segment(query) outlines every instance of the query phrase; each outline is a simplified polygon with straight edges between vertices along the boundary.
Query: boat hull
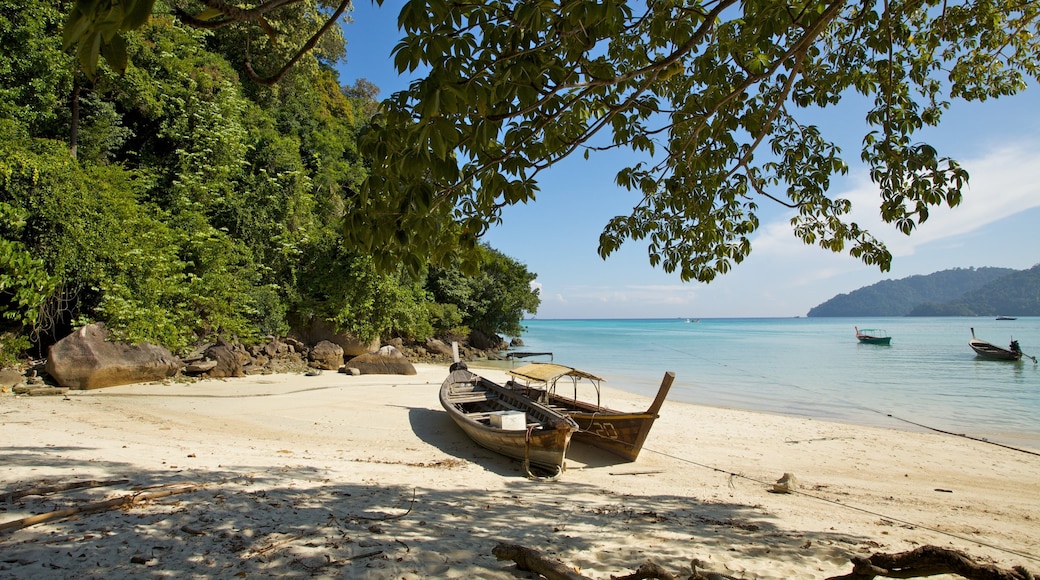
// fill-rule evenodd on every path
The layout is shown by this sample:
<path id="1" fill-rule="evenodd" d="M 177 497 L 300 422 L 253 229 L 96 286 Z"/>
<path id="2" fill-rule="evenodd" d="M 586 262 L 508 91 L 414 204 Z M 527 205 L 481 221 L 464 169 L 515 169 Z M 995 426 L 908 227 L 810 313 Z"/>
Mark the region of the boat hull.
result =
<path id="1" fill-rule="evenodd" d="M 636 460 L 666 398 L 675 377 L 674 372 L 666 372 L 654 401 L 645 412 L 628 412 L 611 409 L 598 404 L 576 398 L 577 393 L 575 388 L 575 397 L 567 397 L 557 393 L 556 381 L 563 377 L 580 377 L 596 381 L 600 379 L 583 371 L 552 364 L 536 363 L 509 372 L 515 377 L 529 382 L 526 386 L 511 382 L 506 384 L 534 401 L 542 402 L 551 409 L 569 417 L 577 423 L 579 431 L 574 434 L 574 440 L 609 452 L 627 461 Z"/>
<path id="2" fill-rule="evenodd" d="M 889 345 L 891 341 L 891 337 L 858 337 L 860 342 L 866 344 L 872 344 Z"/>
<path id="3" fill-rule="evenodd" d="M 1016 361 L 1021 359 L 1022 353 L 1009 350 L 978 339 L 973 339 L 968 343 L 978 357 L 993 360 L 999 360 Z"/>
<path id="4" fill-rule="evenodd" d="M 572 436 L 579 429 L 573 420 L 489 380 L 463 369 L 452 371 L 441 386 L 440 402 L 452 419 L 469 438 L 482 447 L 503 455 L 526 462 L 530 466 L 542 469 L 554 475 L 565 470 L 565 458 Z M 490 418 L 495 413 L 512 411 L 524 413 L 523 428 L 495 427 Z"/>

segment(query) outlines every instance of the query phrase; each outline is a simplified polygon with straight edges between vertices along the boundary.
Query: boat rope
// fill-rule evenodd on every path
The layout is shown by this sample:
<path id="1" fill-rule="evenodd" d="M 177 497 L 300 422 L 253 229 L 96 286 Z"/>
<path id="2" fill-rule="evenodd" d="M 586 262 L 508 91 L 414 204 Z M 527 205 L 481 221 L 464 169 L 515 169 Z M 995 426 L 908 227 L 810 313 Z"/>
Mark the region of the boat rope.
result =
<path id="1" fill-rule="evenodd" d="M 964 433 L 958 433 L 941 429 L 899 417 L 893 414 L 872 408 L 847 398 L 842 398 L 810 389 L 797 384 L 785 382 L 778 382 L 775 384 L 791 387 L 811 394 L 817 397 L 827 398 L 833 401 L 841 402 L 851 407 L 877 414 L 902 422 L 941 434 L 958 437 L 1007 449 L 1013 451 L 1035 456 L 1040 456 L 1039 452 L 993 441 L 983 437 L 972 436 Z M 748 371 L 734 365 L 718 363 L 717 361 L 708 361 L 721 366 L 735 369 L 747 375 L 769 380 L 773 380 L 772 377 Z M 672 350 L 681 354 L 702 360 L 709 360 L 663 344 L 657 344 L 662 348 Z"/>
<path id="2" fill-rule="evenodd" d="M 526 430 L 525 441 L 525 455 L 522 464 L 527 478 L 536 481 L 556 481 L 562 476 L 562 466 L 556 465 L 556 473 L 549 476 L 539 476 L 534 474 L 531 469 L 530 458 L 530 450 L 532 433 L 535 427 L 530 425 Z"/>
<path id="3" fill-rule="evenodd" d="M 788 493 L 798 495 L 821 502 L 863 513 L 915 528 L 923 529 L 941 535 L 1034 561 L 1040 562 L 1040 556 L 1035 555 L 1000 546 L 973 538 L 942 530 L 925 525 L 846 503 L 796 489 L 791 489 Z M 718 472 L 729 476 L 731 481 L 735 479 L 741 479 L 753 482 L 770 488 L 774 482 L 763 481 L 756 478 L 692 460 L 665 452 L 644 447 L 643 450 L 684 463 Z"/>

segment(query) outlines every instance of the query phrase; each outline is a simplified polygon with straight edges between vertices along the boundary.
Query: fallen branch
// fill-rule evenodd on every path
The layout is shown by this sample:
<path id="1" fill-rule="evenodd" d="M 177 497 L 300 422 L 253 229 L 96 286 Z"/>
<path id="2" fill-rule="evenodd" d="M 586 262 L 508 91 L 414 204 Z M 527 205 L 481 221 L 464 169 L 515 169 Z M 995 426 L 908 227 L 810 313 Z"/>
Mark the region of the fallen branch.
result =
<path id="1" fill-rule="evenodd" d="M 988 564 L 978 564 L 967 555 L 958 551 L 929 545 L 920 547 L 911 551 L 893 554 L 875 553 L 868 558 L 856 557 L 852 558 L 853 570 L 851 574 L 829 578 L 826 580 L 871 580 L 879 576 L 893 578 L 915 578 L 943 574 L 955 574 L 970 580 L 1034 580 L 1034 576 L 1019 565 L 1009 570 L 1004 570 Z"/>
<path id="2" fill-rule="evenodd" d="M 103 481 L 94 480 L 78 481 L 60 484 L 45 486 L 39 486 L 22 490 L 0 494 L 0 502 L 9 502 L 30 495 L 44 495 L 57 492 L 75 489 L 102 487 L 117 485 L 121 485 L 130 482 L 126 479 Z"/>
<path id="3" fill-rule="evenodd" d="M 67 509 L 54 511 L 0 524 L 0 534 L 38 524 L 67 518 L 75 515 L 92 513 L 129 505 L 139 501 L 146 501 L 183 493 L 188 493 L 196 490 L 200 486 L 194 485 L 189 485 L 184 487 L 153 492 L 132 494 L 108 500 Z"/>
<path id="4" fill-rule="evenodd" d="M 851 574 L 826 579 L 829 580 L 871 580 L 878 576 L 893 578 L 919 578 L 942 574 L 952 574 L 961 576 L 969 580 L 1037 580 L 1031 573 L 1019 566 L 1004 570 L 991 565 L 977 563 L 964 553 L 954 550 L 933 546 L 922 546 L 912 551 L 894 554 L 877 553 L 868 558 L 852 557 L 854 569 Z M 491 552 L 499 560 L 513 560 L 520 570 L 535 572 L 548 580 L 591 580 L 563 562 L 543 555 L 536 550 L 515 544 L 499 543 Z M 676 580 L 677 577 L 655 563 L 647 561 L 634 572 L 624 576 L 611 576 L 612 580 Z M 701 562 L 693 559 L 691 580 L 734 580 L 732 576 L 714 572 L 697 570 Z"/>
<path id="5" fill-rule="evenodd" d="M 576 571 L 559 560 L 549 558 L 530 548 L 514 544 L 499 543 L 491 552 L 499 560 L 513 560 L 521 570 L 536 572 L 548 580 L 593 580 Z"/>

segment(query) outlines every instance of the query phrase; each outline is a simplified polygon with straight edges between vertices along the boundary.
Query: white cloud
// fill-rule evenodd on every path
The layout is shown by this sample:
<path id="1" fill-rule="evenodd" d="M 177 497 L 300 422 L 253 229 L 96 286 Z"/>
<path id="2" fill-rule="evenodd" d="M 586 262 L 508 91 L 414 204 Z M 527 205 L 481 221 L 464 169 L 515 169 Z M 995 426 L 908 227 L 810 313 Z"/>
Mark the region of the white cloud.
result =
<path id="1" fill-rule="evenodd" d="M 951 244 L 961 244 L 957 237 L 1030 208 L 1040 206 L 1040 150 L 1035 143 L 1023 142 L 1002 147 L 981 158 L 962 161 L 962 165 L 970 174 L 969 185 L 964 189 L 961 204 L 953 208 L 944 206 L 931 208 L 928 219 L 907 236 L 882 220 L 879 212 L 880 196 L 876 186 L 867 178 L 865 169 L 854 178 L 851 189 L 835 193 L 835 197 L 851 200 L 853 208 L 846 221 L 855 222 L 883 241 L 894 256 L 912 256 L 920 246 L 948 239 Z M 807 258 L 806 245 L 794 235 L 789 220 L 795 213 L 789 212 L 763 225 L 752 242 L 752 256 L 794 257 Z"/>

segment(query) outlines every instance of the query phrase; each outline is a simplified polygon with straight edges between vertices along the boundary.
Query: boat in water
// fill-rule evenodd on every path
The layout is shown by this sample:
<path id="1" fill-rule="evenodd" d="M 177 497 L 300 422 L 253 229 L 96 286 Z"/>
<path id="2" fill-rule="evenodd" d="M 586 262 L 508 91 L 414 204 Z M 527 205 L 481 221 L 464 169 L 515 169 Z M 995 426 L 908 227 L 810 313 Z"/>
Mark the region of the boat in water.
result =
<path id="1" fill-rule="evenodd" d="M 600 385 L 603 379 L 589 373 L 567 366 L 550 363 L 530 363 L 507 372 L 514 378 L 505 384 L 527 397 L 573 419 L 580 428 L 574 435 L 574 440 L 605 450 L 627 461 L 636 460 L 675 378 L 674 372 L 666 372 L 653 403 L 644 411 L 628 412 L 611 409 L 602 405 Z M 595 393 L 595 401 L 587 400 L 578 397 L 579 385 L 585 385 L 586 393 L 591 388 Z"/>
<path id="2" fill-rule="evenodd" d="M 454 363 L 440 390 L 440 402 L 454 422 L 478 445 L 523 462 L 525 471 L 530 478 L 543 477 L 533 473 L 532 469 L 545 471 L 550 478 L 557 478 L 565 469 L 565 458 L 572 436 L 578 429 L 578 425 L 568 416 L 532 400 L 516 390 L 505 387 L 469 371 L 464 363 Z"/>
<path id="3" fill-rule="evenodd" d="M 886 331 L 879 329 L 859 329 L 858 327 L 854 327 L 857 339 L 862 343 L 869 344 L 880 344 L 887 345 L 891 343 L 891 338 Z"/>
<path id="4" fill-rule="evenodd" d="M 998 360 L 1018 361 L 1024 356 L 1030 359 L 1035 363 L 1038 362 L 1036 358 L 1023 353 L 1017 340 L 1012 339 L 1007 349 L 1003 348 L 982 340 L 975 337 L 974 329 L 971 328 L 972 339 L 969 341 L 969 345 L 979 358 Z"/>

